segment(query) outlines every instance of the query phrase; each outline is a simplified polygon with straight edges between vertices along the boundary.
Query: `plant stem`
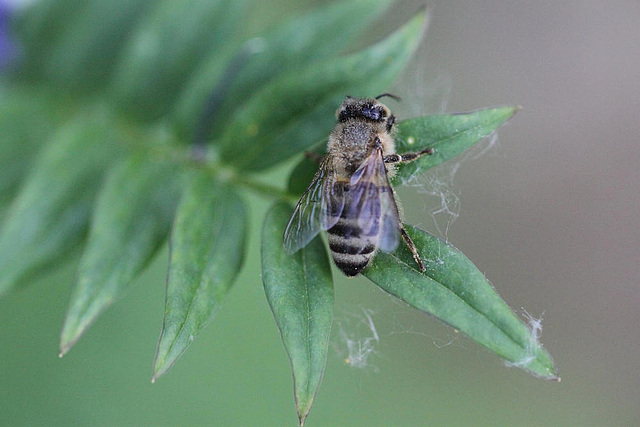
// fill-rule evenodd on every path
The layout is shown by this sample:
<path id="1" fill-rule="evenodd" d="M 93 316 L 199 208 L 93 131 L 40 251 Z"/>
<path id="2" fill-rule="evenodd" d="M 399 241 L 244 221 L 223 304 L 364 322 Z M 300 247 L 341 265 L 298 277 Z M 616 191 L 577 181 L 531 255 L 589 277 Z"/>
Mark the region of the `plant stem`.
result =
<path id="1" fill-rule="evenodd" d="M 291 204 L 297 203 L 298 197 L 289 193 L 284 189 L 262 182 L 256 177 L 220 163 L 217 159 L 211 157 L 211 153 L 207 151 L 207 147 L 199 144 L 188 146 L 183 145 L 170 134 L 166 133 L 155 134 L 141 133 L 132 133 L 130 127 L 123 125 L 119 128 L 129 131 L 123 135 L 129 136 L 121 139 L 133 150 L 138 149 L 145 150 L 152 156 L 165 161 L 181 163 L 186 167 L 204 170 L 222 180 L 243 187 L 269 199 L 278 199 Z M 147 141 L 141 145 L 140 141 Z M 163 143 L 157 143 L 158 139 Z"/>
<path id="2" fill-rule="evenodd" d="M 271 198 L 276 198 L 292 204 L 297 203 L 297 197 L 275 186 L 260 182 L 250 177 L 236 175 L 232 181 L 263 196 Z"/>

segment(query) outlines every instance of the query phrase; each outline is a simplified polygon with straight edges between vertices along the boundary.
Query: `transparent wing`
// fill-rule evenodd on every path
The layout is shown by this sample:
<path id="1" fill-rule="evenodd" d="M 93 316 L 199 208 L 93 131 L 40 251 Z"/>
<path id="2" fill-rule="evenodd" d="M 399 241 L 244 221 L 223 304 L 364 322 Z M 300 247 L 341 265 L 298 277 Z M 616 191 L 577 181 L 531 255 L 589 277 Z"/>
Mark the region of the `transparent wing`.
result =
<path id="1" fill-rule="evenodd" d="M 338 221 L 344 205 L 343 187 L 333 182 L 333 173 L 330 167 L 331 159 L 326 156 L 308 187 L 298 203 L 285 229 L 283 239 L 284 250 L 291 255 L 308 244 L 321 230 L 329 229 Z"/>
<path id="2" fill-rule="evenodd" d="M 386 171 L 382 177 L 386 183 L 385 187 L 380 186 L 380 197 L 382 216 L 381 222 L 382 226 L 379 243 L 379 249 L 384 252 L 393 252 L 398 246 L 400 238 L 400 231 L 401 223 L 398 208 L 395 201 L 393 190 L 389 183 Z"/>
<path id="3" fill-rule="evenodd" d="M 358 225 L 364 235 L 379 235 L 378 248 L 385 252 L 391 252 L 397 248 L 400 235 L 400 221 L 398 209 L 395 202 L 393 190 L 388 180 L 387 174 L 381 149 L 376 148 L 372 153 L 355 172 L 351 178 L 350 189 L 350 208 L 355 210 L 349 213 L 349 217 L 358 219 Z"/>

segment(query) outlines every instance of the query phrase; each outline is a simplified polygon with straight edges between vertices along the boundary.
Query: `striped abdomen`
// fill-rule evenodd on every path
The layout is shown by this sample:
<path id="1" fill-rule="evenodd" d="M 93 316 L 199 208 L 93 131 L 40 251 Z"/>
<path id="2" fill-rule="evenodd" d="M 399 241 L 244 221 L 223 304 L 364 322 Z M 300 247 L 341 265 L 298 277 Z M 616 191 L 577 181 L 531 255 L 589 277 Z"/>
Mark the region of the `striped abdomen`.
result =
<path id="1" fill-rule="evenodd" d="M 342 184 L 343 198 L 344 204 L 337 222 L 334 226 L 327 230 L 329 247 L 334 261 L 339 269 L 348 276 L 354 276 L 362 272 L 376 253 L 380 236 L 380 222 L 381 212 L 377 186 L 372 182 L 363 182 L 349 188 L 348 184 Z M 333 188 L 338 187 L 341 183 L 335 183 Z"/>

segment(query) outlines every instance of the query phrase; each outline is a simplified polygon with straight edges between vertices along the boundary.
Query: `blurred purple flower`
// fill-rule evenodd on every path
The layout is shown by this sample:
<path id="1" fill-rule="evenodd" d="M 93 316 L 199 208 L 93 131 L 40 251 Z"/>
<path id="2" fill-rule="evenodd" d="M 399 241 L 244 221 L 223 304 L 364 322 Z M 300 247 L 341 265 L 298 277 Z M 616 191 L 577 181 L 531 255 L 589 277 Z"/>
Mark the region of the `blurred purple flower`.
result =
<path id="1" fill-rule="evenodd" d="M 12 9 L 11 4 L 5 0 L 0 0 L 0 70 L 4 68 L 7 64 L 13 60 L 16 54 L 16 48 L 10 37 L 8 29 L 8 24 Z"/>

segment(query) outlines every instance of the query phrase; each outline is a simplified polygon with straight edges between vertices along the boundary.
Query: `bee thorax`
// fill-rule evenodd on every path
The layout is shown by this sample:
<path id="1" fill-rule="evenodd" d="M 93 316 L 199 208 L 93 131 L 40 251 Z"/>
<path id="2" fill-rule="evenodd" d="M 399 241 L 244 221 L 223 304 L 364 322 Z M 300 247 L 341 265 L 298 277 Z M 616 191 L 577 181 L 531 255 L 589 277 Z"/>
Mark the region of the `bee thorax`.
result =
<path id="1" fill-rule="evenodd" d="M 358 167 L 370 154 L 375 149 L 378 144 L 380 144 L 384 155 L 393 154 L 395 150 L 393 139 L 386 129 L 383 124 L 370 123 L 360 120 L 353 119 L 345 123 L 338 123 L 335 127 L 329 138 L 328 149 L 329 153 L 342 160 L 346 169 L 353 169 Z"/>

